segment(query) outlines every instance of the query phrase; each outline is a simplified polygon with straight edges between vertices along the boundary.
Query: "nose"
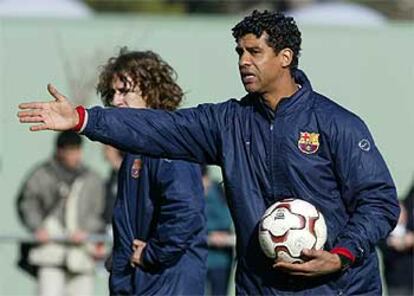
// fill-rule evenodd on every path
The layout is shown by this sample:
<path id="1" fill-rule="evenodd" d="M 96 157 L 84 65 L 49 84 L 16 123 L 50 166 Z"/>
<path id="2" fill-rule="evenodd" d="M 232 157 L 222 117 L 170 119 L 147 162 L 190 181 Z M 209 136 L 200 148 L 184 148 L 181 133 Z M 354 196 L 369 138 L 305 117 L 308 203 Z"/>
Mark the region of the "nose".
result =
<path id="1" fill-rule="evenodd" d="M 245 53 L 242 54 L 239 59 L 239 67 L 243 67 L 252 65 L 251 64 L 250 54 L 249 56 L 249 54 L 245 52 Z"/>
<path id="2" fill-rule="evenodd" d="M 122 94 L 118 92 L 115 92 L 114 96 L 113 94 L 112 104 L 113 106 L 118 107 L 122 107 L 124 104 L 124 99 Z"/>

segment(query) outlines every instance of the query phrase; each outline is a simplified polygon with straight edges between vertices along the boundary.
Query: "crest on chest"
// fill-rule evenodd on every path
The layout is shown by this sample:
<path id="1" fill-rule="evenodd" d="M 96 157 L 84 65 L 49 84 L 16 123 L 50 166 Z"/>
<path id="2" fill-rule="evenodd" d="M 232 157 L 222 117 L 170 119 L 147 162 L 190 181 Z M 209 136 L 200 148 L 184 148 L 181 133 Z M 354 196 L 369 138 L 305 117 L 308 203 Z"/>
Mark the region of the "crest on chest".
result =
<path id="1" fill-rule="evenodd" d="M 319 139 L 320 134 L 319 133 L 309 132 L 300 132 L 300 136 L 298 142 L 298 147 L 300 151 L 306 154 L 313 154 L 317 152 L 319 148 L 320 144 Z"/>

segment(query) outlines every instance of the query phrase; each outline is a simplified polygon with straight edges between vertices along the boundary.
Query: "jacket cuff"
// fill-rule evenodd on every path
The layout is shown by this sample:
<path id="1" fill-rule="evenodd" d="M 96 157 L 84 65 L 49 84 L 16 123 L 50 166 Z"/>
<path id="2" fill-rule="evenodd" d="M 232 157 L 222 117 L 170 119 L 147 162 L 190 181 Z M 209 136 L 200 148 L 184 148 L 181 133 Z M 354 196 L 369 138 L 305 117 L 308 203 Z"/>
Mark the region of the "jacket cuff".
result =
<path id="1" fill-rule="evenodd" d="M 75 109 L 78 114 L 79 118 L 79 120 L 77 124 L 72 130 L 76 131 L 74 132 L 79 132 L 79 133 L 83 131 L 86 125 L 88 115 L 86 109 L 82 106 L 80 105 L 75 108 Z"/>
<path id="2" fill-rule="evenodd" d="M 353 264 L 358 264 L 364 261 L 369 253 L 360 245 L 360 243 L 355 239 L 352 240 L 348 238 L 346 239 L 338 240 L 331 250 L 331 251 L 335 250 L 336 253 L 340 253 L 345 256 L 352 260 Z"/>
<path id="3" fill-rule="evenodd" d="M 329 252 L 333 254 L 337 254 L 341 256 L 342 256 L 347 259 L 352 263 L 350 264 L 354 263 L 356 258 L 349 249 L 342 247 L 336 247 Z"/>
<path id="4" fill-rule="evenodd" d="M 143 251 L 142 262 L 143 260 L 143 266 L 142 266 L 144 270 L 153 270 L 159 268 L 160 265 L 156 258 L 152 252 L 151 248 L 149 244 L 147 244 Z"/>
<path id="5" fill-rule="evenodd" d="M 336 247 L 330 251 L 330 253 L 338 255 L 341 263 L 341 270 L 344 271 L 350 267 L 355 262 L 356 258 L 349 249 L 342 247 Z"/>

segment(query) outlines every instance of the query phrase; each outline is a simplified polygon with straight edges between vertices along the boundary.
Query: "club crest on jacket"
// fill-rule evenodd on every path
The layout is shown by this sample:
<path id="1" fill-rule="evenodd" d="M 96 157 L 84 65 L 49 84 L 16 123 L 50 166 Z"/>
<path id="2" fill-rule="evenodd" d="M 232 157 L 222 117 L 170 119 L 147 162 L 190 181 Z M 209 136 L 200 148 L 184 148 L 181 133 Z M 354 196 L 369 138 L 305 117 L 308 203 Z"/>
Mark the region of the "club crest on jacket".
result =
<path id="1" fill-rule="evenodd" d="M 140 171 L 142 167 L 142 160 L 140 159 L 135 159 L 131 168 L 131 176 L 134 178 L 138 178 L 140 174 Z"/>
<path id="2" fill-rule="evenodd" d="M 319 140 L 319 133 L 307 132 L 300 132 L 300 136 L 298 142 L 298 147 L 300 151 L 306 154 L 313 154 L 317 152 L 319 148 L 320 145 Z"/>

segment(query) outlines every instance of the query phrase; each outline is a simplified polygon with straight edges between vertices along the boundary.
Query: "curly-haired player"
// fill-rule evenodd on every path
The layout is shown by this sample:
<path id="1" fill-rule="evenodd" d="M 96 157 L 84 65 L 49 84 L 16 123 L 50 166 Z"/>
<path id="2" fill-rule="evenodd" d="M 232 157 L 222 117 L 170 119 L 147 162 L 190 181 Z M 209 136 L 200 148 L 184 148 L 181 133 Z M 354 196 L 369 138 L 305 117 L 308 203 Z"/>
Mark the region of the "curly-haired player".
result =
<path id="1" fill-rule="evenodd" d="M 112 295 L 204 295 L 204 285 L 206 273 L 206 224 L 204 210 L 205 201 L 201 178 L 201 170 L 199 165 L 179 160 L 169 160 L 128 153 L 124 157 L 119 173 L 118 184 L 118 194 L 113 211 L 114 244 L 110 272 L 110 289 Z M 122 48 L 118 56 L 110 58 L 100 73 L 97 91 L 105 105 L 123 108 L 148 108 L 168 110 L 175 110 L 182 100 L 183 92 L 176 82 L 176 72 L 153 51 L 130 51 L 126 48 Z"/>
<path id="2" fill-rule="evenodd" d="M 177 75 L 173 68 L 167 63 L 157 54 L 151 51 L 130 51 L 125 47 L 120 50 L 119 56 L 110 58 L 107 63 L 103 68 L 99 76 L 99 80 L 97 90 L 106 106 L 113 106 L 114 90 L 112 84 L 115 75 L 126 86 L 122 90 L 124 93 L 137 86 L 142 94 L 146 97 L 145 103 L 150 108 L 173 111 L 180 105 L 183 95 L 183 91 L 176 82 Z"/>
<path id="3" fill-rule="evenodd" d="M 305 73 L 297 68 L 301 42 L 300 33 L 293 19 L 279 13 L 255 11 L 234 27 L 233 32 L 237 44 L 238 68 L 247 94 L 239 100 L 231 100 L 218 104 L 207 104 L 170 113 L 144 110 L 115 110 L 75 108 L 53 88 L 48 88 L 57 101 L 46 103 L 31 103 L 19 105 L 23 109 L 33 109 L 19 113 L 21 121 L 38 123 L 32 130 L 75 128 L 91 139 L 119 146 L 131 151 L 219 165 L 222 169 L 227 198 L 234 222 L 237 238 L 237 252 L 236 293 L 243 295 L 373 295 L 381 295 L 381 283 L 375 245 L 393 229 L 399 216 L 399 208 L 394 183 L 366 125 L 359 117 L 313 90 Z M 258 240 L 258 224 L 263 213 L 271 204 L 287 197 L 295 197 L 308 201 L 319 209 L 327 220 L 328 237 L 323 250 L 303 250 L 305 262 L 300 264 L 290 264 L 267 259 L 260 248 Z"/>

